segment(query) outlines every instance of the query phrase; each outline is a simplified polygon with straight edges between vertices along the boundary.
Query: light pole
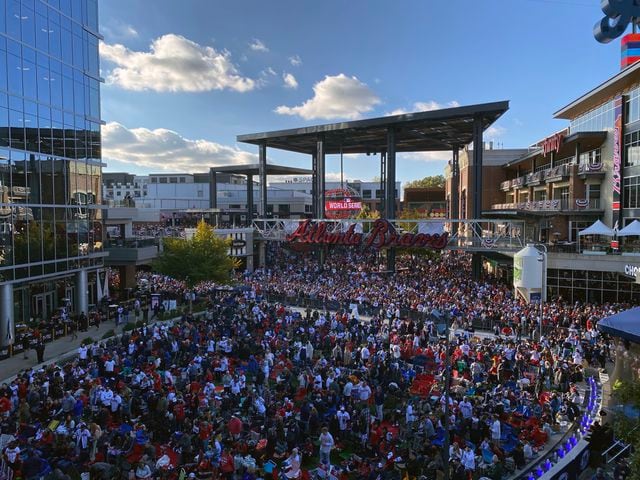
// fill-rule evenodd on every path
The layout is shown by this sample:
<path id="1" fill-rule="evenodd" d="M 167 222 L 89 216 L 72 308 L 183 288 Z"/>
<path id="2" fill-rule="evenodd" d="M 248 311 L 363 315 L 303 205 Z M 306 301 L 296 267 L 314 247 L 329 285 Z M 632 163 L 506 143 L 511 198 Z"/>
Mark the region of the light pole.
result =
<path id="1" fill-rule="evenodd" d="M 542 244 L 536 244 L 536 248 L 540 249 L 542 250 L 541 255 L 537 260 L 542 263 L 541 275 L 542 277 L 541 289 L 540 302 L 540 323 L 539 327 L 540 341 L 542 340 L 543 334 L 543 305 L 546 300 L 547 292 L 547 262 L 548 250 L 546 245 Z"/>

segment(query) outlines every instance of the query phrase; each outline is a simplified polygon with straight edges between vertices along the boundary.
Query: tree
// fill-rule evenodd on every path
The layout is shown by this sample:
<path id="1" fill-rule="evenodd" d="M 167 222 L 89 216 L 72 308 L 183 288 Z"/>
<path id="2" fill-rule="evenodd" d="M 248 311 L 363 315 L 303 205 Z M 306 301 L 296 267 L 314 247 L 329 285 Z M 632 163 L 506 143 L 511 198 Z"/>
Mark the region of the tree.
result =
<path id="1" fill-rule="evenodd" d="M 197 226 L 196 231 L 191 239 L 171 238 L 165 239 L 163 251 L 153 263 L 153 268 L 158 272 L 176 279 L 183 281 L 190 290 L 199 283 L 209 281 L 225 284 L 231 282 L 231 271 L 239 266 L 239 262 L 228 254 L 231 241 L 220 237 L 216 235 L 213 228 L 201 220 Z M 189 303 L 191 309 L 191 299 Z"/>
<path id="2" fill-rule="evenodd" d="M 420 188 L 428 187 L 432 187 L 445 188 L 445 179 L 443 175 L 437 175 L 435 176 L 428 176 L 421 179 L 411 181 L 406 183 L 404 188 L 411 188 L 422 187 Z"/>

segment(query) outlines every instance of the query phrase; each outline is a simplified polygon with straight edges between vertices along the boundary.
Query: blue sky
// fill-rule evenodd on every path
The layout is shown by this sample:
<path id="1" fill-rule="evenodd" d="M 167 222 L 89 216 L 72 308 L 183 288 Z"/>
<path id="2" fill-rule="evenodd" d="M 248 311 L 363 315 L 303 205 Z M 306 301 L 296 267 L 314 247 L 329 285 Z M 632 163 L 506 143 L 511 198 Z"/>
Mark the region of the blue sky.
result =
<path id="1" fill-rule="evenodd" d="M 511 109 L 486 136 L 508 147 L 524 147 L 564 127 L 566 123 L 552 119 L 553 112 L 619 71 L 620 41 L 603 46 L 593 39 L 592 26 L 603 16 L 597 0 L 326 0 L 320 1 L 258 0 L 100 0 L 100 22 L 105 41 L 101 48 L 102 92 L 104 158 L 110 171 L 141 173 L 168 171 L 206 171 L 209 165 L 255 161 L 256 147 L 235 144 L 235 135 L 357 118 L 373 117 L 395 112 L 510 99 Z M 442 173 L 448 154 L 413 155 L 400 161 L 397 177 L 402 181 Z M 345 159 L 345 176 L 365 180 L 378 174 L 379 165 L 369 157 Z M 310 159 L 270 149 L 270 161 L 310 168 Z M 339 172 L 339 160 L 334 157 L 328 159 L 327 171 L 334 176 Z"/>

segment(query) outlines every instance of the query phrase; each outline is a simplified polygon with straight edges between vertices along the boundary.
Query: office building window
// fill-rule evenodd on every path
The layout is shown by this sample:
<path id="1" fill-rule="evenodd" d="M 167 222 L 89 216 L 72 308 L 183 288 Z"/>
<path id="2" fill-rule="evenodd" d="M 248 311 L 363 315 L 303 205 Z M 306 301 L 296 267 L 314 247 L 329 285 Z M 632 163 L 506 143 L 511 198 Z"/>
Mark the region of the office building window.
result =
<path id="1" fill-rule="evenodd" d="M 626 153 L 625 166 L 635 166 L 640 165 L 640 132 L 636 131 L 625 135 L 625 147 Z"/>
<path id="2" fill-rule="evenodd" d="M 613 129 L 614 123 L 614 99 L 574 119 L 570 124 L 570 130 L 571 134 L 584 131 L 601 131 L 611 129 Z"/>
<path id="3" fill-rule="evenodd" d="M 640 120 L 640 88 L 637 88 L 628 93 L 626 104 L 626 114 L 625 123 L 630 124 Z"/>
<path id="4" fill-rule="evenodd" d="M 639 204 L 638 193 L 640 186 L 640 176 L 636 176 L 632 177 L 624 178 L 623 199 L 624 199 L 623 206 L 625 208 L 640 208 Z"/>

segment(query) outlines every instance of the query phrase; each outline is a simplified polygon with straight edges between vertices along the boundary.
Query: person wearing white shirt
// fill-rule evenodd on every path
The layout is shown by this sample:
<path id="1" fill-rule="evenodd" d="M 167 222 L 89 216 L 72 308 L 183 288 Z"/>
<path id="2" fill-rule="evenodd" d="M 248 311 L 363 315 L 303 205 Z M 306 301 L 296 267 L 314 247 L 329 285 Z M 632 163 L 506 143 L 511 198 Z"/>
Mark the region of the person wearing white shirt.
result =
<path id="1" fill-rule="evenodd" d="M 465 420 L 471 418 L 473 411 L 473 407 L 471 403 L 467 398 L 468 397 L 464 397 L 463 401 L 462 401 L 458 404 L 460 412 Z"/>
<path id="2" fill-rule="evenodd" d="M 491 427 L 491 437 L 494 442 L 500 442 L 501 438 L 501 424 L 499 418 L 495 415 Z"/>
<path id="3" fill-rule="evenodd" d="M 466 470 L 472 472 L 475 470 L 475 454 L 468 445 L 462 453 L 461 459 L 461 463 Z"/>

